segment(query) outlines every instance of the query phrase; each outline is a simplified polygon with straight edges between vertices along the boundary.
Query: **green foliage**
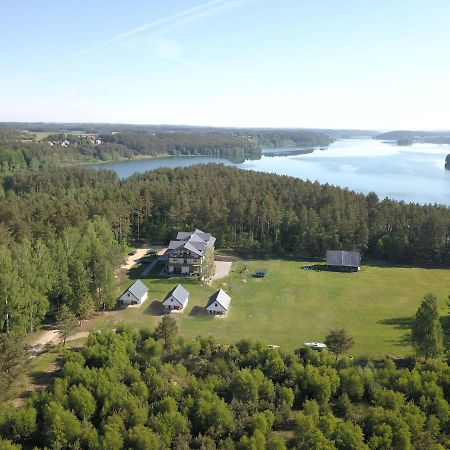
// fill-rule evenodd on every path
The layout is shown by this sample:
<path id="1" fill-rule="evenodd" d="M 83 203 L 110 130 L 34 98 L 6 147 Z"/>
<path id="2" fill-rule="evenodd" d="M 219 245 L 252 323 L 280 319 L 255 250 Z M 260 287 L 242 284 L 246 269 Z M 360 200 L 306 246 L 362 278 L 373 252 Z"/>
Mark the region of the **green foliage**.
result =
<path id="1" fill-rule="evenodd" d="M 70 409 L 74 411 L 78 418 L 82 420 L 89 420 L 92 416 L 96 410 L 96 401 L 88 389 L 87 389 L 82 385 L 73 385 L 70 389 L 68 393 L 68 400 Z"/>
<path id="2" fill-rule="evenodd" d="M 168 315 L 164 315 L 161 320 L 155 329 L 154 334 L 155 339 L 163 339 L 166 346 L 175 338 L 178 332 L 178 327 L 175 319 Z"/>
<path id="3" fill-rule="evenodd" d="M 427 294 L 424 298 L 416 314 L 412 329 L 412 341 L 417 354 L 426 358 L 437 358 L 443 354 L 443 331 L 440 322 L 439 314 L 437 306 L 437 298 L 432 294 Z"/>
<path id="4" fill-rule="evenodd" d="M 67 337 L 75 330 L 78 325 L 76 315 L 71 311 L 67 305 L 62 305 L 56 316 L 56 322 L 63 340 L 63 344 L 65 345 Z"/>
<path id="5" fill-rule="evenodd" d="M 2 377 L 3 382 L 0 389 L 0 395 L 2 396 L 9 386 L 20 372 L 23 365 L 27 357 L 27 352 L 26 354 L 23 335 L 13 332 L 0 334 L 0 372 L 3 376 Z"/>
<path id="6" fill-rule="evenodd" d="M 332 330 L 326 337 L 324 341 L 328 348 L 336 357 L 337 360 L 341 354 L 348 350 L 354 345 L 354 341 L 352 337 L 347 336 L 345 329 L 339 329 L 337 330 Z"/>
<path id="7" fill-rule="evenodd" d="M 203 132 L 185 130 L 174 133 L 170 130 L 153 132 L 144 131 L 134 132 L 128 129 L 122 132 L 113 134 L 109 132 L 97 136 L 86 134 L 75 134 L 62 132 L 49 134 L 43 142 L 36 142 L 32 135 L 13 130 L 2 131 L 0 137 L 0 173 L 10 174 L 22 170 L 35 170 L 61 166 L 68 162 L 97 161 L 108 161 L 126 158 L 134 159 L 145 156 L 155 156 L 167 154 L 176 156 L 183 155 L 210 155 L 227 158 L 238 163 L 248 157 L 256 158 L 261 156 L 261 147 L 288 146 L 325 146 L 332 142 L 330 138 L 315 132 L 282 130 L 272 131 L 245 131 L 238 130 L 202 131 Z"/>
<path id="8" fill-rule="evenodd" d="M 273 350 L 248 340 L 227 346 L 220 345 L 211 338 L 198 337 L 194 343 L 176 338 L 168 348 L 151 353 L 152 365 L 146 364 L 150 345 L 158 342 L 149 337 L 149 331 L 136 332 L 127 327 L 119 326 L 116 332 L 91 334 L 84 349 L 79 352 L 67 352 L 67 358 L 61 374 L 49 391 L 36 393 L 22 408 L 0 408 L 0 435 L 9 442 L 1 445 L 22 445 L 26 447 L 114 449 L 187 448 L 283 450 L 289 448 L 326 450 L 411 449 L 422 450 L 447 448 L 450 421 L 449 390 L 450 368 L 444 361 L 430 360 L 411 369 L 396 369 L 393 365 L 368 363 L 364 366 L 347 361 L 343 369 L 340 362 L 326 356 L 315 358 L 278 350 L 276 359 Z M 267 369 L 267 364 L 280 358 L 285 369 L 281 372 Z M 283 420 L 279 420 L 281 407 L 285 408 Z"/>

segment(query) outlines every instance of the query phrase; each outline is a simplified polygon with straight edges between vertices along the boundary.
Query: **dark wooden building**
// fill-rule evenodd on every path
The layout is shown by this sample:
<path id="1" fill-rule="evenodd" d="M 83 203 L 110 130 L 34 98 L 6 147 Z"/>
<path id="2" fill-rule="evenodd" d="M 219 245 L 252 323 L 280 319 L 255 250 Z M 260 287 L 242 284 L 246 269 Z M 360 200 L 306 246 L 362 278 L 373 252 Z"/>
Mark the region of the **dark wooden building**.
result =
<path id="1" fill-rule="evenodd" d="M 349 251 L 327 250 L 326 258 L 327 264 L 328 269 L 338 271 L 355 272 L 360 270 L 361 259 L 360 252 L 356 251 Z"/>

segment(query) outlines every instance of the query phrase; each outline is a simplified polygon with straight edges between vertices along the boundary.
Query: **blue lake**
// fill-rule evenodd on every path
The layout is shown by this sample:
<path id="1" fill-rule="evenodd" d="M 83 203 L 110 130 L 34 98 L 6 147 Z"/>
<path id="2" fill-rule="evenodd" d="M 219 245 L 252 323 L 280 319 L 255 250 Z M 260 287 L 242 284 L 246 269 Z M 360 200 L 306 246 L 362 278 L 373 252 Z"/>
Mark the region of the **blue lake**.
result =
<path id="1" fill-rule="evenodd" d="M 123 179 L 135 174 L 163 167 L 186 167 L 196 164 L 213 162 L 236 166 L 243 169 L 274 173 L 331 184 L 364 193 L 374 191 L 382 198 L 386 197 L 409 202 L 450 204 L 450 171 L 444 169 L 445 156 L 450 153 L 450 145 L 426 144 L 415 144 L 409 147 L 400 147 L 392 143 L 368 139 L 346 139 L 336 141 L 324 150 L 318 149 L 305 154 L 305 149 L 283 148 L 265 150 L 260 160 L 250 160 L 237 164 L 224 159 L 207 156 L 177 157 L 170 157 L 108 163 L 90 165 L 95 168 L 113 170 Z"/>

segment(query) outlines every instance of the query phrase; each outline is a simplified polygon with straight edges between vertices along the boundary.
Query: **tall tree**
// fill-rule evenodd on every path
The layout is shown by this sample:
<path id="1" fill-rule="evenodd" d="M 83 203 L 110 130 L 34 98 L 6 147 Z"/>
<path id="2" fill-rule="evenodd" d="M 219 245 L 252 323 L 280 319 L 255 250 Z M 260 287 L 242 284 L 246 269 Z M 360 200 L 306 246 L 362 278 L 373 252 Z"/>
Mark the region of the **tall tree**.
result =
<path id="1" fill-rule="evenodd" d="M 11 251 L 4 246 L 0 246 L 0 303 L 1 313 L 0 322 L 1 330 L 7 332 L 11 330 L 22 328 L 23 315 L 24 291 L 19 275 L 16 261 L 12 258 Z"/>
<path id="2" fill-rule="evenodd" d="M 56 319 L 58 328 L 63 339 L 63 345 L 65 345 L 67 337 L 75 330 L 78 324 L 76 315 L 71 311 L 67 305 L 63 305 L 58 312 Z"/>
<path id="3" fill-rule="evenodd" d="M 443 354 L 443 332 L 440 320 L 437 303 L 437 299 L 433 294 L 429 293 L 424 298 L 416 313 L 412 329 L 412 341 L 417 355 L 425 357 L 425 359 L 432 358 L 437 358 Z"/>
<path id="4" fill-rule="evenodd" d="M 325 339 L 325 343 L 330 351 L 336 356 L 336 359 L 338 359 L 340 355 L 349 349 L 354 345 L 354 339 L 346 334 L 346 331 L 343 329 L 336 329 L 338 330 L 333 330 L 327 335 Z"/>
<path id="5" fill-rule="evenodd" d="M 23 336 L 15 332 L 8 333 L 0 333 L 0 372 L 3 376 L 3 382 L 0 388 L 0 392 L 6 389 L 11 382 L 11 381 L 15 379 L 26 359 L 26 354 Z"/>
<path id="6" fill-rule="evenodd" d="M 155 339 L 164 339 L 166 348 L 168 346 L 169 342 L 175 338 L 178 332 L 178 327 L 175 319 L 169 316 L 170 315 L 165 315 L 161 320 L 155 329 L 154 333 Z"/>

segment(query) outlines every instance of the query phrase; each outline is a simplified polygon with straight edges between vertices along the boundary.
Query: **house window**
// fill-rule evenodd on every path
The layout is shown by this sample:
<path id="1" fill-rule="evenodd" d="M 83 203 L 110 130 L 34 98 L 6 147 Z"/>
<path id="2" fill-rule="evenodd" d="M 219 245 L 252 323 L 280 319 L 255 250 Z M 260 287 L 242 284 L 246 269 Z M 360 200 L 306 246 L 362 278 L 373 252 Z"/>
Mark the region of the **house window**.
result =
<path id="1" fill-rule="evenodd" d="M 214 306 L 217 307 L 218 306 L 216 302 Z"/>
<path id="2" fill-rule="evenodd" d="M 171 297 L 170 301 L 173 302 L 173 299 Z"/>

